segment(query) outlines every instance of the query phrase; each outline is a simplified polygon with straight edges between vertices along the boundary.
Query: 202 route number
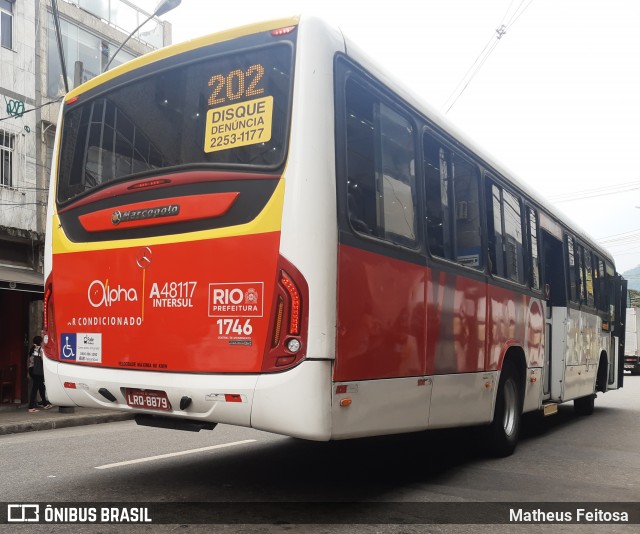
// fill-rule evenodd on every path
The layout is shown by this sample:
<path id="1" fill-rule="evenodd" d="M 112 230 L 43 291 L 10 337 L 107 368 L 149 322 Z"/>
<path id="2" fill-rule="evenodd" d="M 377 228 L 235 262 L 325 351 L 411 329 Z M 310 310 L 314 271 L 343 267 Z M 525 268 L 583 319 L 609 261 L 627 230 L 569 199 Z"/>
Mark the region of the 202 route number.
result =
<path id="1" fill-rule="evenodd" d="M 241 324 L 241 319 L 219 319 L 215 322 L 218 326 L 218 335 L 228 335 L 232 334 L 250 336 L 253 329 L 250 318 L 245 320 L 244 324 Z"/>

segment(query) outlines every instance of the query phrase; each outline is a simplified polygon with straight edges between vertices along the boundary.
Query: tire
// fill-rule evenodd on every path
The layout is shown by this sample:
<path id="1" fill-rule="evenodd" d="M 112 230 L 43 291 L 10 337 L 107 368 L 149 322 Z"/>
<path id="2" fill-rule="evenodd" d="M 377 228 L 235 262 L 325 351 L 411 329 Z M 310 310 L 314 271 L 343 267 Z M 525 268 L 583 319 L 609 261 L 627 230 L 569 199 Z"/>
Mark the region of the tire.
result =
<path id="1" fill-rule="evenodd" d="M 574 410 L 576 414 L 584 416 L 593 414 L 595 405 L 595 401 L 596 395 L 592 394 L 587 396 L 575 399 L 574 400 Z"/>
<path id="2" fill-rule="evenodd" d="M 506 362 L 501 372 L 497 394 L 493 420 L 487 429 L 487 445 L 489 454 L 496 457 L 505 457 L 511 455 L 515 450 L 519 437 L 522 408 L 522 396 L 517 373 L 513 364 Z"/>

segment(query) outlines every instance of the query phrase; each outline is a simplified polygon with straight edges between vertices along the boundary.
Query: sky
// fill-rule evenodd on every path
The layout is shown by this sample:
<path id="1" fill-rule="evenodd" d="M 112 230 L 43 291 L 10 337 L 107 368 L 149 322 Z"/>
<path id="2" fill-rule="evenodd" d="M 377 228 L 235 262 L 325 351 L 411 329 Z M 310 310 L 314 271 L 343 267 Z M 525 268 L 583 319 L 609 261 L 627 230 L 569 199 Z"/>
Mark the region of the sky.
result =
<path id="1" fill-rule="evenodd" d="M 567 216 L 613 254 L 619 273 L 640 265 L 640 49 L 640 2 L 636 0 L 397 0 L 390 2 L 369 2 L 350 0 L 248 0 L 227 3 L 210 0 L 182 0 L 182 4 L 161 18 L 172 23 L 173 43 L 249 23 L 304 13 L 318 15 L 337 26 L 391 74 L 433 106 L 445 113 L 448 119 L 525 183 Z M 507 29 L 499 40 L 497 30 L 503 26 Z M 455 90 L 466 85 L 461 95 Z"/>

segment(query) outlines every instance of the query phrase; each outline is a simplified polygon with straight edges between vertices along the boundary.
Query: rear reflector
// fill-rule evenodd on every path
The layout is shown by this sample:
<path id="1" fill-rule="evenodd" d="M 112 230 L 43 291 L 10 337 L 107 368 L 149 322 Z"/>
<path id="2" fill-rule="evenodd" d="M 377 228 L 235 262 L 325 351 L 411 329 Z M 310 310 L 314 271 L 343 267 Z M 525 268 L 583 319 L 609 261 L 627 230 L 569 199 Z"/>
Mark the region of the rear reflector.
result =
<path id="1" fill-rule="evenodd" d="M 225 401 L 228 402 L 242 402 L 242 399 L 240 394 L 225 394 Z"/>
<path id="2" fill-rule="evenodd" d="M 276 366 L 284 366 L 292 364 L 295 361 L 296 357 L 294 356 L 281 356 L 276 359 Z"/>
<path id="3" fill-rule="evenodd" d="M 76 389 L 76 384 L 72 382 L 64 382 L 64 388 L 71 389 Z"/>
<path id="4" fill-rule="evenodd" d="M 283 298 L 279 296 L 277 303 L 276 316 L 273 334 L 272 344 L 272 348 L 277 346 L 280 341 L 281 330 L 284 308 L 284 302 Z"/>

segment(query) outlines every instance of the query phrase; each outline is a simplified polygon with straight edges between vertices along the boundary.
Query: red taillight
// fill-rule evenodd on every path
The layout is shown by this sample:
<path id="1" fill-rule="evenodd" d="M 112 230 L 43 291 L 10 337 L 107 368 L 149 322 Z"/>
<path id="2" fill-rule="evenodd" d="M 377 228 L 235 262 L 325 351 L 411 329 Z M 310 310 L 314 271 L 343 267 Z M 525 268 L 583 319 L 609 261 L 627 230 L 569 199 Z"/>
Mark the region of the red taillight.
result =
<path id="1" fill-rule="evenodd" d="M 51 296 L 52 290 L 50 285 L 46 290 L 44 295 L 43 304 L 44 309 L 43 318 L 43 327 L 45 331 L 49 329 L 49 301 Z"/>
<path id="2" fill-rule="evenodd" d="M 299 291 L 288 275 L 283 271 L 281 274 L 281 278 L 280 282 L 284 286 L 288 293 L 290 298 L 290 312 L 288 333 L 292 335 L 298 335 L 300 332 L 300 320 L 301 307 Z"/>
<path id="3" fill-rule="evenodd" d="M 262 369 L 264 371 L 280 371 L 297 364 L 306 356 L 306 339 L 308 315 L 308 287 L 305 279 L 295 266 L 280 256 L 277 271 L 277 280 L 272 308 L 271 335 L 268 339 Z"/>
<path id="4" fill-rule="evenodd" d="M 43 326 L 44 342 L 43 346 L 45 356 L 56 361 L 58 358 L 58 347 L 56 341 L 56 334 L 54 310 L 54 304 L 52 280 L 52 275 L 50 274 L 45 282 L 45 288 L 43 302 Z"/>
<path id="5" fill-rule="evenodd" d="M 70 105 L 78 101 L 79 100 L 79 96 L 75 96 L 67 100 L 66 104 L 69 105 Z"/>
<path id="6" fill-rule="evenodd" d="M 136 183 L 126 188 L 129 190 L 147 189 L 151 187 L 154 187 L 162 185 L 170 184 L 172 180 L 166 179 L 155 179 L 137 183 Z"/>
<path id="7" fill-rule="evenodd" d="M 274 36 L 280 36 L 288 34 L 294 31 L 296 27 L 297 26 L 289 26 L 281 28 L 274 30 L 270 33 Z"/>

